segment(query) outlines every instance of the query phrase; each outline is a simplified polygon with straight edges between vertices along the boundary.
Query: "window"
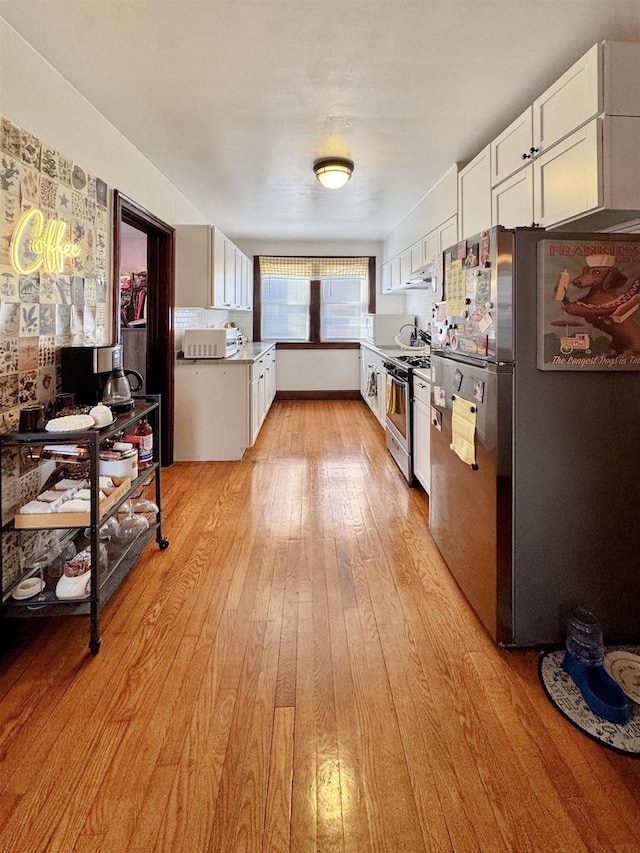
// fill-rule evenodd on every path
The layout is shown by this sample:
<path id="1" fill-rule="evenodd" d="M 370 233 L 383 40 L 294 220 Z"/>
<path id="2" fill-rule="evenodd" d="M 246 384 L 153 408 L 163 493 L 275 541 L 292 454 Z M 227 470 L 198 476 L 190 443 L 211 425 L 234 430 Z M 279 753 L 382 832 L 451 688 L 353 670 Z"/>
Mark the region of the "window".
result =
<path id="1" fill-rule="evenodd" d="M 310 282 L 302 279 L 267 276 L 262 279 L 262 340 L 309 341 L 309 310 Z"/>
<path id="2" fill-rule="evenodd" d="M 341 279 L 330 278 L 321 280 L 321 341 L 337 341 L 360 340 L 365 337 L 365 316 L 368 311 L 368 300 L 367 283 L 365 277 L 354 277 Z"/>
<path id="3" fill-rule="evenodd" d="M 260 257 L 255 260 L 256 272 L 254 286 L 254 339 L 321 345 L 323 343 L 337 345 L 362 340 L 365 332 L 365 314 L 375 311 L 375 258 L 287 257 Z"/>

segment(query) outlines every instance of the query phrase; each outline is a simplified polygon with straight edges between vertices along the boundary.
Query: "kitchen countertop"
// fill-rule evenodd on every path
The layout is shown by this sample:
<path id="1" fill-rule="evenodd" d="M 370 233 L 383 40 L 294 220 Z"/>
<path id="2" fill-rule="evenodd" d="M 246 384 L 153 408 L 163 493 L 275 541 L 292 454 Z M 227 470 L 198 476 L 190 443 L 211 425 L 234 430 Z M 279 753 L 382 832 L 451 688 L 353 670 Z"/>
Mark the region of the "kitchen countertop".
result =
<path id="1" fill-rule="evenodd" d="M 430 384 L 431 382 L 431 370 L 428 368 L 424 369 L 420 368 L 414 368 L 413 373 L 414 377 L 417 377 Z"/>
<path id="2" fill-rule="evenodd" d="M 212 358 L 190 359 L 184 358 L 183 352 L 179 352 L 177 358 L 178 363 L 183 363 L 192 364 L 196 362 L 199 364 L 206 363 L 210 363 L 216 365 L 241 364 L 253 364 L 269 350 L 275 346 L 275 342 L 249 342 L 241 347 L 239 351 L 231 356 L 223 358 Z"/>
<path id="3" fill-rule="evenodd" d="M 396 344 L 390 345 L 378 345 L 363 340 L 360 344 L 384 357 L 394 357 L 394 356 L 411 354 L 420 355 L 424 354 L 422 347 L 419 347 L 414 350 L 406 347 L 400 347 Z"/>
<path id="4" fill-rule="evenodd" d="M 364 346 L 384 357 L 390 357 L 394 355 L 398 355 L 407 352 L 396 344 L 390 345 L 378 345 L 366 341 L 362 341 L 360 346 Z"/>

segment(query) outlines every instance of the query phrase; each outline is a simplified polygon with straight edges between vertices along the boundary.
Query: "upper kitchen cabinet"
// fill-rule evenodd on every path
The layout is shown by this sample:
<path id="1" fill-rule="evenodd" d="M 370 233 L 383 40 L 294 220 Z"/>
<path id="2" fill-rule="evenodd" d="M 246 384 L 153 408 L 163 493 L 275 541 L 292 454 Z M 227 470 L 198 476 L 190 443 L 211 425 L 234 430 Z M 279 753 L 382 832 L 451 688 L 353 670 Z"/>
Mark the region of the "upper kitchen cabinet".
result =
<path id="1" fill-rule="evenodd" d="M 513 174 L 492 190 L 491 200 L 492 206 L 491 225 L 500 224 L 507 228 L 532 225 L 534 217 L 533 171 L 531 166 L 527 168 L 523 168 Z"/>
<path id="2" fill-rule="evenodd" d="M 491 172 L 491 186 L 493 187 L 509 177 L 524 166 L 531 160 L 533 151 L 533 107 L 529 107 L 490 144 Z"/>
<path id="3" fill-rule="evenodd" d="M 390 289 L 392 291 L 399 289 L 401 285 L 401 259 L 399 255 L 398 257 L 393 258 L 391 262 Z"/>
<path id="4" fill-rule="evenodd" d="M 534 194 L 534 221 L 544 227 L 567 220 L 583 212 L 591 210 L 599 205 L 600 193 L 601 130 L 597 118 L 556 144 L 534 160 L 534 183 L 537 190 Z"/>
<path id="5" fill-rule="evenodd" d="M 177 225 L 176 230 L 176 307 L 210 307 L 229 310 L 252 310 L 252 263 L 216 226 L 202 225 Z"/>
<path id="6" fill-rule="evenodd" d="M 239 306 L 240 310 L 252 311 L 253 307 L 253 262 L 245 255 L 240 250 L 236 250 L 236 272 L 239 270 L 240 280 Z"/>
<path id="7" fill-rule="evenodd" d="M 602 89 L 601 59 L 602 45 L 596 44 L 570 68 L 533 103 L 533 153 L 540 154 L 602 111 L 603 96 Z M 616 43 L 609 43 L 609 48 L 613 47 Z"/>
<path id="8" fill-rule="evenodd" d="M 431 232 L 423 239 L 423 264 L 433 263 L 435 258 L 439 255 L 447 248 L 457 242 L 457 216 L 454 215 L 449 219 Z"/>
<path id="9" fill-rule="evenodd" d="M 489 227 L 491 220 L 491 165 L 490 148 L 488 144 L 480 153 L 459 172 L 458 179 L 458 238 L 462 240 Z"/>
<path id="10" fill-rule="evenodd" d="M 382 266 L 382 270 L 381 289 L 382 293 L 389 293 L 391 290 L 391 261 L 386 261 Z"/>
<path id="11" fill-rule="evenodd" d="M 419 238 L 411 247 L 411 273 L 414 273 L 424 265 L 423 244 L 423 240 Z"/>
<path id="12" fill-rule="evenodd" d="M 640 80 L 640 44 L 604 42 L 593 47 L 491 143 L 491 224 L 508 227 L 538 225 L 547 228 L 574 224 L 581 229 L 597 230 L 626 220 L 640 205 L 640 87 L 632 82 Z"/>
<path id="13" fill-rule="evenodd" d="M 400 286 L 402 287 L 406 285 L 412 274 L 412 251 L 410 247 L 400 255 Z"/>

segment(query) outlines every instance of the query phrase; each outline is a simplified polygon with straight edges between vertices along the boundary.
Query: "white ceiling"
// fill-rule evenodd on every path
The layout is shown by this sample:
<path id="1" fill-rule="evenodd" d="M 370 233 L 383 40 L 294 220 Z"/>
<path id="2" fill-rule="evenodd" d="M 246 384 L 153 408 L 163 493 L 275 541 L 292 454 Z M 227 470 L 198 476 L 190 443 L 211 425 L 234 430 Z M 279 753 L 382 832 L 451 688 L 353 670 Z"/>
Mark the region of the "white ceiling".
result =
<path id="1" fill-rule="evenodd" d="M 0 0 L 0 14 L 212 220 L 235 239 L 383 239 L 454 161 L 467 161 L 598 39 L 640 40 L 640 0 L 248 0 Z M 334 154 L 355 160 L 354 178 L 340 191 L 325 190 L 312 177 L 313 159 Z"/>

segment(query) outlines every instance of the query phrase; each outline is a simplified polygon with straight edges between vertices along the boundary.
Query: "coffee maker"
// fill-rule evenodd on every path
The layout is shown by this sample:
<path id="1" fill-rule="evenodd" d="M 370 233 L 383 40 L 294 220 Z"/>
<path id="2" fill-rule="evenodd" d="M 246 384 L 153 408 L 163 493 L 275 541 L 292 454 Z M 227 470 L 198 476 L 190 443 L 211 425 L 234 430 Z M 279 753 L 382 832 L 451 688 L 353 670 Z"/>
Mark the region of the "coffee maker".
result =
<path id="1" fill-rule="evenodd" d="M 66 392 L 75 392 L 77 403 L 93 405 L 102 401 L 104 388 L 114 371 L 122 371 L 122 345 L 111 345 L 111 346 L 67 347 L 61 348 L 61 391 Z"/>

